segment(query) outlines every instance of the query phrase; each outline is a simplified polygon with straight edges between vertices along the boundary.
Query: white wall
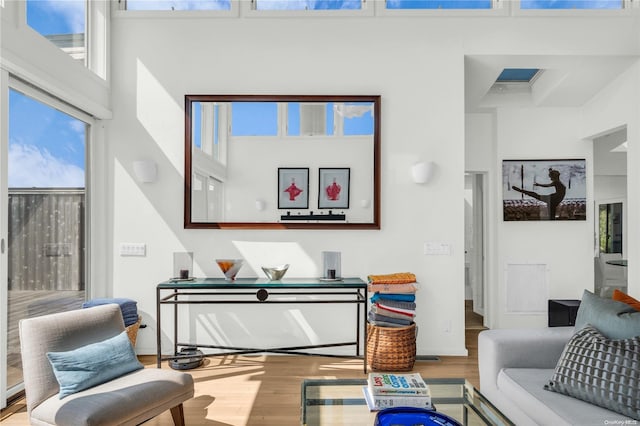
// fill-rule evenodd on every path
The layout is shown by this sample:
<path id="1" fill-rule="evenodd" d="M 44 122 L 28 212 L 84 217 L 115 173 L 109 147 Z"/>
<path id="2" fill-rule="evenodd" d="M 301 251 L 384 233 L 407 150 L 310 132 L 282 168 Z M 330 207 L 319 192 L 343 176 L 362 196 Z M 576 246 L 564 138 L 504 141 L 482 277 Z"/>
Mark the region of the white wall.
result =
<path id="1" fill-rule="evenodd" d="M 583 266 L 592 264 L 593 226 L 593 213 L 587 208 L 587 221 L 501 222 L 497 223 L 497 238 L 500 243 L 497 259 L 499 289 L 498 293 L 498 306 L 502 306 L 498 314 L 498 324 L 511 326 L 545 326 L 547 322 L 546 312 L 539 314 L 509 314 L 504 299 L 507 289 L 506 269 L 508 264 L 546 264 L 548 298 L 581 298 L 583 288 L 593 288 L 593 270 Z M 579 110 L 575 108 L 514 108 L 498 111 L 498 127 L 496 169 L 500 168 L 502 159 L 586 159 L 587 169 L 592 165 L 592 145 L 579 138 Z M 587 199 L 591 199 L 591 177 L 587 175 Z M 501 197 L 502 186 L 497 196 Z"/>
<path id="2" fill-rule="evenodd" d="M 627 201 L 625 214 L 627 219 L 637 217 L 640 213 L 640 186 L 634 183 L 639 182 L 640 148 L 637 143 L 640 139 L 640 128 L 638 120 L 639 108 L 638 100 L 640 95 L 640 64 L 636 64 L 612 82 L 583 108 L 581 124 L 581 130 L 584 137 L 590 137 L 601 134 L 605 130 L 621 128 L 626 125 L 628 146 L 627 155 L 627 174 L 626 197 Z M 623 248 L 630 265 L 627 276 L 628 280 L 628 293 L 635 297 L 640 297 L 640 271 L 633 265 L 640 263 L 640 244 L 637 239 L 631 237 L 640 233 L 640 225 L 634 220 L 625 220 L 627 238 Z"/>
<path id="3" fill-rule="evenodd" d="M 114 295 L 135 297 L 151 322 L 154 316 L 154 286 L 171 274 L 170 260 L 173 251 L 195 251 L 198 275 L 221 276 L 212 259 L 240 255 L 237 241 L 294 242 L 304 268 L 290 270 L 290 275 L 318 276 L 322 250 L 340 250 L 343 255 L 343 274 L 365 278 L 367 274 L 408 270 L 416 273 L 422 286 L 418 294 L 418 354 L 464 354 L 464 178 L 465 132 L 464 95 L 464 54 L 572 54 L 637 53 L 632 25 L 625 19 L 425 19 L 398 18 L 380 19 L 145 19 L 123 18 L 113 21 L 113 50 L 118 59 L 112 71 L 114 120 L 109 125 L 111 192 Z M 187 230 L 182 229 L 183 147 L 182 104 L 186 93 L 378 94 L 382 95 L 382 229 L 378 231 L 273 231 Z M 592 215 L 583 223 L 499 223 L 499 180 L 494 176 L 502 158 L 586 158 L 591 161 L 590 147 L 582 141 L 578 109 L 539 111 L 532 109 L 523 114 L 510 110 L 501 111 L 496 119 L 497 150 L 489 169 L 492 227 L 490 254 L 491 294 L 499 304 L 495 307 L 495 326 L 537 326 L 547 321 L 540 316 L 506 317 L 500 294 L 504 290 L 501 272 L 507 259 L 544 262 L 550 266 L 550 297 L 577 298 L 593 276 L 582 266 L 592 258 Z M 131 161 L 140 156 L 151 156 L 159 163 L 160 179 L 155 185 L 138 185 L 131 176 Z M 435 179 L 427 186 L 410 183 L 408 166 L 420 159 L 434 160 L 438 167 Z M 147 258 L 123 258 L 116 255 L 117 244 L 124 241 L 147 242 L 149 251 Z M 346 328 L 322 325 L 322 314 L 303 312 L 316 334 L 343 334 Z M 446 242 L 452 245 L 452 256 L 423 256 L 423 242 Z M 279 324 L 278 337 L 297 332 L 284 321 L 277 322 L 280 312 L 271 312 L 264 324 Z M 153 352 L 153 326 L 141 331 L 139 350 Z M 481 134 L 494 130 L 485 117 L 480 117 Z M 240 275 L 259 275 L 245 267 Z M 243 340 L 239 333 L 225 338 Z M 487 157 L 476 166 L 484 170 Z M 494 141 L 490 134 L 481 140 Z"/>
<path id="4" fill-rule="evenodd" d="M 302 167 L 309 168 L 309 188 L 307 192 L 309 209 L 302 210 L 302 215 L 312 211 L 316 214 L 327 213 L 327 210 L 319 211 L 317 193 L 319 185 L 319 168 L 334 167 L 350 168 L 349 202 L 349 210 L 333 209 L 334 214 L 345 210 L 348 222 L 357 223 L 373 223 L 373 210 L 370 206 L 365 208 L 360 204 L 361 199 L 371 201 L 373 197 L 373 144 L 372 137 L 344 139 L 339 140 L 317 137 L 311 140 L 279 140 L 275 141 L 253 140 L 232 141 L 229 148 L 228 169 L 234 171 L 228 178 L 225 184 L 225 221 L 234 222 L 280 222 L 280 216 L 286 212 L 278 209 L 278 176 L 277 172 L 279 167 Z M 264 211 L 256 211 L 255 202 L 258 198 L 266 203 Z M 297 214 L 296 210 L 289 209 L 293 215 Z M 279 152 L 274 156 L 274 148 Z"/>
<path id="5" fill-rule="evenodd" d="M 293 242 L 299 249 L 288 276 L 320 276 L 321 250 L 341 250 L 343 275 L 366 278 L 367 274 L 412 271 L 417 275 L 422 287 L 418 295 L 418 354 L 465 354 L 463 323 L 464 257 L 463 224 L 463 165 L 464 127 L 463 102 L 463 56 L 455 43 L 446 42 L 437 47 L 439 67 L 434 67 L 431 56 L 420 54 L 417 46 L 428 46 L 431 35 L 414 22 L 412 41 L 400 47 L 395 35 L 400 28 L 395 20 L 373 25 L 373 20 L 334 20 L 330 26 L 319 20 L 214 20 L 149 20 L 123 19 L 113 21 L 113 50 L 119 58 L 112 71 L 114 119 L 109 126 L 109 161 L 113 184 L 111 191 L 114 295 L 133 297 L 152 325 L 140 332 L 139 351 L 154 352 L 155 284 L 170 277 L 173 251 L 194 251 L 198 275 L 221 276 L 213 259 L 240 256 L 237 241 Z M 188 93 L 376 94 L 382 95 L 382 229 L 378 231 L 273 231 L 183 230 L 182 223 L 183 159 L 183 95 Z M 335 339 L 352 332 L 353 315 L 331 316 L 332 324 L 326 325 L 327 308 L 301 311 L 317 335 L 333 335 Z M 297 328 L 283 317 L 292 314 L 277 307 L 261 324 L 250 324 L 254 336 L 275 333 L 286 345 Z M 152 185 L 137 185 L 131 174 L 131 160 L 149 155 L 159 163 L 159 181 Z M 430 159 L 439 165 L 434 181 L 423 187 L 410 182 L 409 166 L 419 159 Z M 121 258 L 116 253 L 119 242 L 147 242 L 149 254 L 144 258 Z M 453 248 L 452 256 L 423 256 L 424 241 L 448 242 Z M 245 335 L 233 333 L 225 338 L 242 345 Z M 259 276 L 258 271 L 243 267 L 240 276 Z M 247 307 L 236 307 L 239 318 L 249 318 Z"/>

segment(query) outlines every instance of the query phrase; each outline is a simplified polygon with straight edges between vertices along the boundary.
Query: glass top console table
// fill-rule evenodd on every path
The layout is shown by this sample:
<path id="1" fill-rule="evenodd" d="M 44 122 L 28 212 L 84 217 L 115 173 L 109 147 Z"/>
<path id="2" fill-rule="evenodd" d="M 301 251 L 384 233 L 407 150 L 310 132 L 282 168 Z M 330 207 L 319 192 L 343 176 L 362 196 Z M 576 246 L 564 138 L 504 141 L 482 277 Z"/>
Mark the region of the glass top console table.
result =
<path id="1" fill-rule="evenodd" d="M 363 397 L 363 387 L 367 385 L 366 379 L 307 379 L 302 381 L 301 392 L 301 425 L 306 426 L 336 426 L 340 425 L 359 426 L 370 426 L 374 424 L 376 412 L 370 412 Z M 453 418 L 465 426 L 498 425 L 513 426 L 512 422 L 497 409 L 471 384 L 463 378 L 428 378 L 423 378 L 430 388 L 433 404 L 436 410 Z"/>
<path id="2" fill-rule="evenodd" d="M 328 281 L 320 279 L 293 278 L 273 281 L 267 279 L 241 278 L 231 281 L 220 278 L 196 278 L 191 280 L 171 280 L 160 283 L 156 288 L 156 313 L 157 365 L 159 369 L 163 360 L 180 358 L 178 347 L 188 347 L 221 349 L 227 352 L 218 352 L 210 355 L 265 353 L 279 353 L 303 355 L 342 356 L 338 355 L 310 353 L 304 350 L 312 349 L 355 345 L 355 357 L 360 357 L 360 342 L 366 342 L 366 311 L 368 295 L 367 283 L 359 278 L 346 278 Z M 193 342 L 180 342 L 178 334 L 179 305 L 198 304 L 294 304 L 298 306 L 309 303 L 318 304 L 355 304 L 357 320 L 354 340 L 346 342 L 331 342 L 324 344 L 262 348 L 251 348 L 204 344 Z M 173 306 L 173 355 L 163 356 L 161 352 L 161 314 L 163 305 Z M 367 373 L 366 360 L 366 344 L 363 344 L 363 371 Z"/>

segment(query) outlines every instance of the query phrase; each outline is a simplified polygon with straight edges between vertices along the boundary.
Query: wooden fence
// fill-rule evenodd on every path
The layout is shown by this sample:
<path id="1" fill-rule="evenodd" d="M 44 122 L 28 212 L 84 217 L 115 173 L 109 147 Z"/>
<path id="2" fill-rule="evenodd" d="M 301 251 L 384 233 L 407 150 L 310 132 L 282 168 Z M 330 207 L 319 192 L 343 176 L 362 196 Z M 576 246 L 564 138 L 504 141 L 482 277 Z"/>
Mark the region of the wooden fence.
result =
<path id="1" fill-rule="evenodd" d="M 85 290 L 85 189 L 44 189 L 37 189 L 9 189 L 8 266 L 9 290 Z"/>

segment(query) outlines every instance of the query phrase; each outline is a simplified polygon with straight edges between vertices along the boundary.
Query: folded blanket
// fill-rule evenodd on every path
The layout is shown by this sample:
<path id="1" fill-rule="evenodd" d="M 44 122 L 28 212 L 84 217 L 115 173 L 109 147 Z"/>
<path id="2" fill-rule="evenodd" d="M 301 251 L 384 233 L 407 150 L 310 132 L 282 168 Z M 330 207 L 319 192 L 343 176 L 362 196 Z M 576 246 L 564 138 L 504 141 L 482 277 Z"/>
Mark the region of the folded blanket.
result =
<path id="1" fill-rule="evenodd" d="M 369 323 L 376 326 L 394 328 L 405 327 L 411 324 L 398 324 L 390 322 L 385 321 L 375 320 L 369 319 Z"/>
<path id="2" fill-rule="evenodd" d="M 392 293 L 396 294 L 413 293 L 417 291 L 418 287 L 417 283 L 407 283 L 403 284 L 368 284 L 368 291 L 374 293 L 376 292 L 381 293 Z"/>
<path id="3" fill-rule="evenodd" d="M 415 294 L 408 294 L 410 293 L 405 294 L 383 293 L 374 293 L 370 298 L 371 302 L 374 303 L 380 299 L 400 301 L 411 302 L 415 302 Z"/>
<path id="4" fill-rule="evenodd" d="M 110 304 L 118 304 L 121 310 L 125 327 L 127 327 L 137 322 L 138 320 L 137 302 L 131 299 L 123 298 L 97 298 L 84 302 L 82 306 L 84 308 L 88 308 L 101 305 Z"/>
<path id="5" fill-rule="evenodd" d="M 402 313 L 394 312 L 383 308 L 377 305 L 372 305 L 370 309 L 370 312 L 390 317 L 395 318 L 406 320 L 413 320 L 413 319 L 415 315 L 410 315 Z"/>
<path id="6" fill-rule="evenodd" d="M 378 303 L 377 303 L 373 306 L 376 306 L 382 310 L 399 314 L 401 314 L 409 316 L 415 316 L 415 309 L 403 309 L 392 307 L 386 306 L 382 304 Z"/>
<path id="7" fill-rule="evenodd" d="M 416 307 L 416 302 L 407 302 L 399 301 L 383 298 L 379 298 L 375 303 L 390 308 L 394 308 L 415 311 Z"/>
<path id="8" fill-rule="evenodd" d="M 373 312 L 369 312 L 368 317 L 370 322 L 374 321 L 378 321 L 382 322 L 395 324 L 403 326 L 411 325 L 412 321 L 410 320 L 391 317 Z"/>
<path id="9" fill-rule="evenodd" d="M 413 273 L 407 272 L 400 273 L 396 273 L 379 275 L 368 275 L 368 282 L 372 284 L 400 284 L 411 283 L 416 282 L 416 277 Z"/>

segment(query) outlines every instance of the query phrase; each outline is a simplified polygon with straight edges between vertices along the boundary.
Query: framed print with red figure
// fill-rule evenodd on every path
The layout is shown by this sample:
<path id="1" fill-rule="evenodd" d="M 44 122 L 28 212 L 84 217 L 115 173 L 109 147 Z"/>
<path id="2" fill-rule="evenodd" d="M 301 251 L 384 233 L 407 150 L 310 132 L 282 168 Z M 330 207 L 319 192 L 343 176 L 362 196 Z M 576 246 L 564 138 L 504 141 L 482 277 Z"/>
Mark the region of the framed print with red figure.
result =
<path id="1" fill-rule="evenodd" d="M 349 205 L 350 168 L 319 168 L 319 185 L 318 208 L 323 209 L 337 208 L 348 209 Z"/>
<path id="2" fill-rule="evenodd" d="M 278 168 L 278 209 L 307 209 L 309 202 L 309 168 Z"/>

